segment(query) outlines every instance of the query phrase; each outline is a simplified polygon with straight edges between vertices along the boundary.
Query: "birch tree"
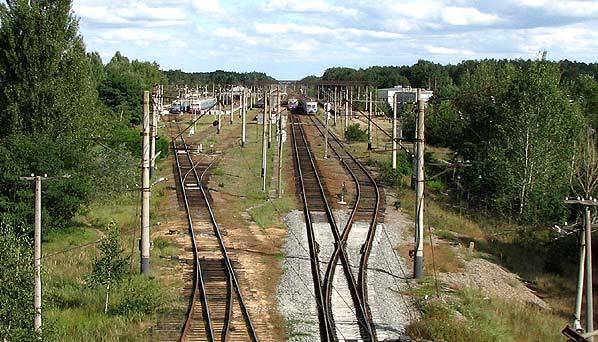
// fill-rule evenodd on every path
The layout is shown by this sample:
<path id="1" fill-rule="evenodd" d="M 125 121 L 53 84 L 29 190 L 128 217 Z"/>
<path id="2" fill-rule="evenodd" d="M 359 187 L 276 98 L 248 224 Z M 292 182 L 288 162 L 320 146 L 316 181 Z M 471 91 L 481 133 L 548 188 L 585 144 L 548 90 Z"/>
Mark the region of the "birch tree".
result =
<path id="1" fill-rule="evenodd" d="M 120 244 L 119 230 L 115 223 L 111 222 L 107 227 L 106 238 L 99 244 L 100 256 L 94 259 L 92 272 L 88 279 L 91 286 L 101 286 L 105 288 L 104 313 L 108 312 L 109 297 L 112 288 L 122 280 L 126 275 L 128 267 L 128 261 L 124 255 L 124 251 Z"/>

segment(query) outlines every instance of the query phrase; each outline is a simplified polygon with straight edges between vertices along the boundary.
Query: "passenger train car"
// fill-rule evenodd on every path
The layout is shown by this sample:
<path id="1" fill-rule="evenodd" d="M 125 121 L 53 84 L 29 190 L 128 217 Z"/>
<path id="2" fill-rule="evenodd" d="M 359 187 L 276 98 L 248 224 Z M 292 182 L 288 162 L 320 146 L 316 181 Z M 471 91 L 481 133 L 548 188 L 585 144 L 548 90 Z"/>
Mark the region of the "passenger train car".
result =
<path id="1" fill-rule="evenodd" d="M 310 100 L 306 98 L 302 98 L 300 102 L 300 106 L 302 111 L 303 111 L 307 114 L 316 114 L 317 112 L 318 107 L 317 106 L 317 102 L 313 101 L 308 101 Z"/>

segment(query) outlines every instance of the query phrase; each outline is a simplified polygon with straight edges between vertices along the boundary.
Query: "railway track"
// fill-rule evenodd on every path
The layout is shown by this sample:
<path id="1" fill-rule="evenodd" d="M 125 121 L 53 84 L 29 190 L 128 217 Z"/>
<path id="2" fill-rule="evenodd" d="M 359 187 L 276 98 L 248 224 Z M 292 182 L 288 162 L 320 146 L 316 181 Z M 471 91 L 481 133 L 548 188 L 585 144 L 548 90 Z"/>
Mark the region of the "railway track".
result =
<path id="1" fill-rule="evenodd" d="M 375 332 L 363 301 L 362 287 L 358 285 L 351 267 L 350 262 L 344 247 L 347 241 L 354 215 L 358 212 L 358 204 L 356 204 L 349 221 L 341 233 L 326 197 L 325 188 L 321 180 L 299 115 L 293 115 L 291 122 L 298 186 L 301 191 L 308 237 L 309 246 L 320 327 L 320 336 L 323 341 L 348 340 L 356 340 L 375 341 Z M 323 213 L 327 224 L 330 228 L 332 237 L 328 234 L 316 228 L 315 221 L 320 217 L 319 213 Z M 334 309 L 333 297 L 343 302 L 345 310 Z M 323 254 L 327 265 L 325 272 L 320 269 L 320 254 Z M 338 265 L 342 266 L 343 276 L 334 276 Z M 327 241 L 318 243 L 315 236 L 328 237 Z"/>
<path id="2" fill-rule="evenodd" d="M 162 330 L 157 332 L 160 341 L 259 341 L 244 301 L 230 255 L 225 247 L 221 230 L 212 208 L 212 201 L 207 185 L 210 169 L 216 164 L 216 159 L 210 156 L 204 156 L 195 160 L 179 126 L 179 134 L 172 142 L 177 180 L 177 190 L 185 208 L 187 216 L 191 246 L 193 257 L 190 278 L 191 285 L 184 291 L 188 301 L 188 309 L 183 318 L 184 324 L 181 326 L 168 321 L 182 318 L 178 316 L 167 318 Z"/>
<path id="3" fill-rule="evenodd" d="M 351 154 L 338 136 L 333 133 L 329 132 L 329 147 L 340 161 L 351 176 L 355 184 L 356 193 L 354 202 L 342 235 L 342 246 L 355 246 L 359 253 L 348 253 L 352 269 L 356 269 L 358 291 L 366 311 L 368 320 L 373 321 L 368 301 L 367 282 L 367 266 L 375 235 L 377 225 L 383 222 L 384 218 L 385 202 L 382 189 L 380 189 L 371 173 Z M 310 116 L 310 120 L 323 137 L 326 133 L 325 125 L 318 117 Z M 367 222 L 367 227 L 360 222 Z M 365 242 L 362 241 L 365 234 Z"/>

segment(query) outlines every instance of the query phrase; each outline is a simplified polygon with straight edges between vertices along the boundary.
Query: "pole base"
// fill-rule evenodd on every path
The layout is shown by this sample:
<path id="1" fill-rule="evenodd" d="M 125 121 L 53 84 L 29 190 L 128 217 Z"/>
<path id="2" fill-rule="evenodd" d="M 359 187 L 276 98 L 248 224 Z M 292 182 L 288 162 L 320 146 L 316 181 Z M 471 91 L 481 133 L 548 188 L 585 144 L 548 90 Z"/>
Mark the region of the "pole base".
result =
<path id="1" fill-rule="evenodd" d="M 414 263 L 414 277 L 415 279 L 419 279 L 423 278 L 424 274 L 424 257 L 422 256 L 415 256 Z"/>
<path id="2" fill-rule="evenodd" d="M 367 150 L 368 148 L 368 150 L 372 150 L 372 145 L 369 141 L 368 144 Z"/>
<path id="3" fill-rule="evenodd" d="M 150 263 L 149 258 L 145 257 L 142 257 L 141 260 L 141 273 L 144 274 L 148 274 L 150 269 Z"/>

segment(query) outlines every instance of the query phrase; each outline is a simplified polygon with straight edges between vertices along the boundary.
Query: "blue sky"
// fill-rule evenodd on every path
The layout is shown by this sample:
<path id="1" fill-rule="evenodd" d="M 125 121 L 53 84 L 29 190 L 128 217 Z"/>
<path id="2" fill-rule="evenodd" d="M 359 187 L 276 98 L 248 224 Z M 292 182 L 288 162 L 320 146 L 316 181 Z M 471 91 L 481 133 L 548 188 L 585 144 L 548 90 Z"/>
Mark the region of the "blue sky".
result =
<path id="1" fill-rule="evenodd" d="M 465 59 L 496 58 L 534 58 L 539 50 L 547 50 L 549 60 L 567 59 L 589 62 L 598 62 L 598 1 L 588 0 L 559 1 L 555 0 L 513 0 L 491 1 L 435 0 L 253 0 L 242 1 L 222 0 L 112 0 L 74 0 L 73 10 L 80 19 L 80 27 L 89 50 L 98 51 L 106 63 L 117 50 L 131 58 L 155 61 L 164 69 L 181 69 L 185 71 L 210 71 L 218 69 L 237 71 L 263 71 L 279 79 L 297 79 L 312 74 L 321 75 L 326 68 L 334 66 L 363 67 L 374 65 L 411 65 L 421 58 L 442 63 L 456 63 Z"/>

